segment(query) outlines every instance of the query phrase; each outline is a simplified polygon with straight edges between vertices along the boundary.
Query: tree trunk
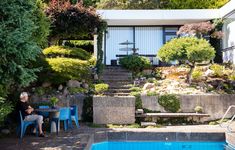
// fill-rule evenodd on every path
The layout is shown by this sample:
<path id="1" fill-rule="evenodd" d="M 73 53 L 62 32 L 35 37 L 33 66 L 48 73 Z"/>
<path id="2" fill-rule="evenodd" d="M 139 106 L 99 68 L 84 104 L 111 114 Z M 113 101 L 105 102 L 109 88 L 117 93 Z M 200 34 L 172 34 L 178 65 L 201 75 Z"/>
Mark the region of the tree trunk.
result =
<path id="1" fill-rule="evenodd" d="M 187 81 L 186 82 L 190 84 L 191 84 L 192 80 L 192 74 L 195 68 L 195 64 L 191 65 L 190 66 L 190 70 L 187 75 Z"/>

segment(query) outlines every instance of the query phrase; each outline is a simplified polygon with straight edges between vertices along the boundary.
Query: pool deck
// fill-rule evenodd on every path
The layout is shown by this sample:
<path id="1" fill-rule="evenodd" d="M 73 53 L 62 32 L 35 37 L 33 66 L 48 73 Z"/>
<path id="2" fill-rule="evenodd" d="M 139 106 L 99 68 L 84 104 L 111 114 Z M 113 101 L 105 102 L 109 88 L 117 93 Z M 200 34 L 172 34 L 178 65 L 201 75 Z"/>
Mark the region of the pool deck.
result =
<path id="1" fill-rule="evenodd" d="M 61 131 L 57 137 L 55 134 L 50 134 L 48 133 L 46 138 L 41 138 L 30 135 L 26 135 L 23 139 L 21 145 L 18 138 L 14 135 L 13 135 L 0 139 L 0 145 L 1 149 L 8 150 L 43 150 L 67 150 L 74 149 L 79 150 L 88 149 L 91 144 L 95 142 L 101 142 L 105 140 L 110 140 L 108 141 L 116 140 L 114 141 L 127 140 L 131 141 L 140 140 L 158 140 L 171 141 L 176 139 L 176 137 L 179 141 L 186 140 L 197 140 L 199 139 L 208 141 L 209 140 L 213 140 L 218 141 L 225 140 L 225 136 L 226 128 L 222 128 L 217 125 L 202 125 L 174 126 L 170 126 L 158 128 L 114 128 L 110 129 L 104 128 L 92 128 L 82 125 L 81 128 L 67 131 L 68 132 Z"/>

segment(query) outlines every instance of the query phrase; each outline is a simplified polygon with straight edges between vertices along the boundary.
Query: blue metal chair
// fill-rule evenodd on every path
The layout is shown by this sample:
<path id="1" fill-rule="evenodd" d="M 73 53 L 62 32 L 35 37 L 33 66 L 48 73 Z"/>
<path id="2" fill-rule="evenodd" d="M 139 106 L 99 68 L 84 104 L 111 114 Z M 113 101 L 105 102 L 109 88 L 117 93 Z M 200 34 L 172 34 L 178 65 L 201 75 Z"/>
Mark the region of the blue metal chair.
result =
<path id="1" fill-rule="evenodd" d="M 71 107 L 70 105 L 71 111 L 71 117 L 70 124 L 72 128 L 72 121 L 74 121 L 78 129 L 79 127 L 79 123 L 78 119 L 79 121 L 78 110 L 78 106 L 76 105 L 72 105 Z"/>
<path id="2" fill-rule="evenodd" d="M 36 121 L 24 121 L 22 115 L 21 111 L 19 111 L 20 117 L 20 124 L 17 129 L 17 132 L 20 138 L 22 139 L 28 126 L 30 125 L 34 125 L 36 129 L 36 135 L 38 135 L 38 128 L 37 130 L 38 126 Z"/>
<path id="3" fill-rule="evenodd" d="M 43 116 L 45 118 L 49 118 L 49 112 L 39 112 L 38 114 Z M 49 106 L 43 105 L 38 107 L 40 108 L 38 109 L 42 109 L 51 108 Z"/>

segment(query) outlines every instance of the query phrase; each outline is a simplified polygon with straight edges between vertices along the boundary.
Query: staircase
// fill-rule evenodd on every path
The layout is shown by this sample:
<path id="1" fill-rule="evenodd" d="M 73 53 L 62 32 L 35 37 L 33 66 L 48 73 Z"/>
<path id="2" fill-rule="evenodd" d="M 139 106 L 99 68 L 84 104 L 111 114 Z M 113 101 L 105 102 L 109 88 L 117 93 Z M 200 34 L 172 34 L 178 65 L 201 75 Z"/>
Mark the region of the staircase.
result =
<path id="1" fill-rule="evenodd" d="M 129 71 L 120 67 L 121 66 L 106 66 L 104 70 L 102 75 L 101 76 L 101 80 L 105 81 L 103 82 L 109 85 L 109 90 L 105 92 L 105 95 L 112 96 L 129 96 L 131 91 L 128 89 L 131 87 L 130 84 L 133 84 L 132 79 L 132 73 Z"/>

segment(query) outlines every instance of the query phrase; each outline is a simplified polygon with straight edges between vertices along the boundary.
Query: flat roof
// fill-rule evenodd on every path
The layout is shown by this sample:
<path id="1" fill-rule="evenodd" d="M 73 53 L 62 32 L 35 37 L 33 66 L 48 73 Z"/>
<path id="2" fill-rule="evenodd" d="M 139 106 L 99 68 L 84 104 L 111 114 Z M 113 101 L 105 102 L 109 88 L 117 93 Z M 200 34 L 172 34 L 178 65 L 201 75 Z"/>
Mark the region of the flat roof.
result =
<path id="1" fill-rule="evenodd" d="M 231 12 L 235 10 L 235 0 L 231 0 L 231 1 L 226 4 L 226 5 L 219 9 L 184 9 L 162 10 L 97 10 L 97 13 L 105 20 L 106 20 L 109 26 L 126 26 L 137 25 L 135 26 L 142 25 L 182 25 L 186 23 L 190 23 L 206 21 L 218 18 L 222 18 L 227 15 Z"/>

